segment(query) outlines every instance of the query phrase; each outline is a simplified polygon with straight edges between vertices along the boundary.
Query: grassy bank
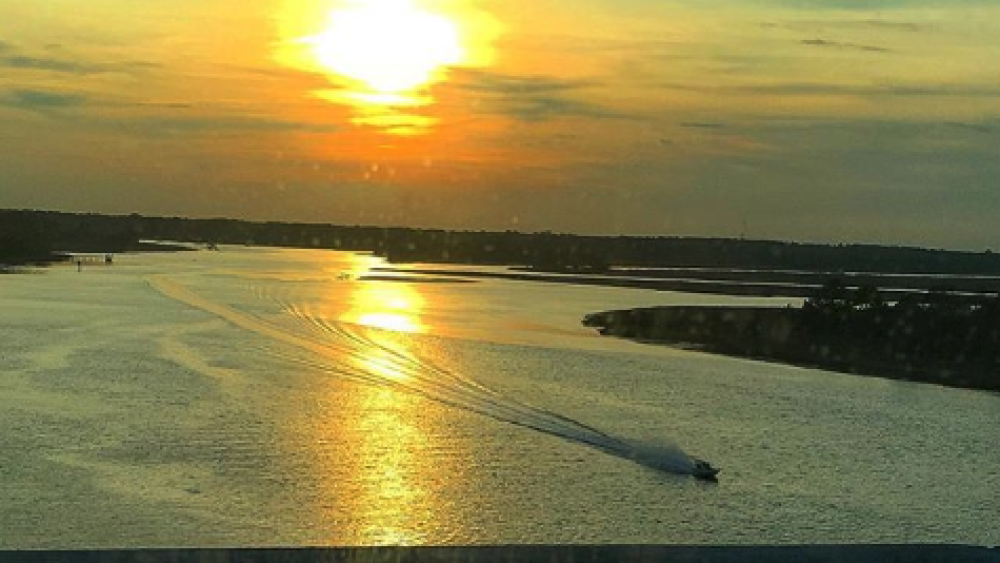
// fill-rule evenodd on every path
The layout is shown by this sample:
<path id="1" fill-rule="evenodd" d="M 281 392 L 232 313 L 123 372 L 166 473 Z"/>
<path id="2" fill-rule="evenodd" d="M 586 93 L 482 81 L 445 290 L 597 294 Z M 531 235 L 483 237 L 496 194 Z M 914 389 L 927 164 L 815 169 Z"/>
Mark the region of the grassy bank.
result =
<path id="1" fill-rule="evenodd" d="M 812 298 L 801 308 L 667 307 L 611 311 L 588 315 L 583 322 L 605 334 L 644 342 L 691 346 L 710 352 L 819 368 L 844 372 L 1000 392 L 1000 298 L 983 298 L 977 302 L 949 300 L 935 295 L 927 295 L 923 298 L 911 297 L 893 304 L 846 299 Z"/>

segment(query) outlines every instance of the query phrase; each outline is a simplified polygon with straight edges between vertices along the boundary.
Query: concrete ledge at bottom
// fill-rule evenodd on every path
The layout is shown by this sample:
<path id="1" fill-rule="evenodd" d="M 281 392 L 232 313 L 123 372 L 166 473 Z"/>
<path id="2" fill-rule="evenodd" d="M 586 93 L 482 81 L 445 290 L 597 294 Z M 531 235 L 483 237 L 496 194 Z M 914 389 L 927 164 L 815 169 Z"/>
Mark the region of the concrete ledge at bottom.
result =
<path id="1" fill-rule="evenodd" d="M 687 563 L 745 563 L 768 562 L 823 563 L 845 562 L 900 563 L 913 561 L 943 563 L 1000 563 L 1000 549 L 955 545 L 902 545 L 731 546 L 529 546 L 439 547 L 286 548 L 127 549 L 117 550 L 24 550 L 0 551 L 0 563 L 278 563 L 368 563 L 449 563 L 472 562 L 501 563 L 520 562 L 573 563 L 657 561 Z"/>

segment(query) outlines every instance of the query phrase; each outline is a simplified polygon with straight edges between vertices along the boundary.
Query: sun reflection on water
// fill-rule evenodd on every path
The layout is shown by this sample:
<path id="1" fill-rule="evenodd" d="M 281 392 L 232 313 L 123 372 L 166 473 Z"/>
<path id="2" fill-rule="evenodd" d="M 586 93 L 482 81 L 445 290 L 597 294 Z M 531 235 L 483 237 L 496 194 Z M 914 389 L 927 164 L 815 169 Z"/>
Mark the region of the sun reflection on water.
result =
<path id="1" fill-rule="evenodd" d="M 359 319 L 360 324 L 370 327 L 401 332 L 406 332 L 413 333 L 422 331 L 422 327 L 409 316 L 393 313 L 368 313 L 360 316 Z"/>
<path id="2" fill-rule="evenodd" d="M 426 332 L 427 328 L 421 321 L 420 316 L 425 304 L 425 297 L 411 284 L 400 282 L 362 282 L 352 296 L 351 309 L 343 320 L 368 327 L 398 332 L 413 333 Z"/>
<path id="3" fill-rule="evenodd" d="M 360 535 L 364 542 L 382 545 L 409 545 L 420 543 L 426 531 L 418 524 L 429 515 L 420 513 L 426 511 L 431 503 L 420 481 L 430 476 L 414 474 L 417 468 L 426 469 L 417 458 L 416 451 L 426 445 L 423 434 L 413 419 L 416 414 L 410 400 L 401 401 L 398 393 L 383 389 L 371 389 L 364 393 L 361 407 L 367 414 L 359 421 L 365 438 L 361 445 L 361 461 L 364 468 L 362 498 L 358 498 L 359 508 L 367 513 Z"/>
<path id="4" fill-rule="evenodd" d="M 475 513 L 456 505 L 453 499 L 471 497 L 483 482 L 472 460 L 477 446 L 468 433 L 454 429 L 465 413 L 435 402 L 418 391 L 434 384 L 434 366 L 421 359 L 434 350 L 434 343 L 412 333 L 431 332 L 424 317 L 430 309 L 446 305 L 447 296 L 422 285 L 403 281 L 363 280 L 373 268 L 384 264 L 380 258 L 351 254 L 316 266 L 321 275 L 296 282 L 312 287 L 296 294 L 296 308 L 330 345 L 315 368 L 303 363 L 304 370 L 316 370 L 300 380 L 307 386 L 288 405 L 284 415 L 292 422 L 287 439 L 277 441 L 293 462 L 306 461 L 306 474 L 300 474 L 295 507 L 309 523 L 328 534 L 320 543 L 341 545 L 398 546 L 452 543 L 467 532 Z"/>
<path id="5" fill-rule="evenodd" d="M 424 543 L 430 532 L 426 527 L 434 521 L 438 502 L 431 487 L 436 469 L 423 452 L 433 449 L 425 427 L 428 422 L 417 397 L 388 388 L 367 385 L 354 396 L 358 401 L 359 471 L 360 487 L 352 509 L 363 516 L 357 533 L 359 542 L 368 545 L 412 545 Z M 389 382 L 405 382 L 412 377 L 410 363 L 400 359 L 413 356 L 409 340 L 404 333 L 424 332 L 419 316 L 426 300 L 413 285 L 400 282 L 363 282 L 352 284 L 350 292 L 351 310 L 347 317 L 364 327 L 377 330 L 363 330 L 363 337 L 370 342 L 355 358 L 356 364 L 363 372 L 384 378 Z"/>

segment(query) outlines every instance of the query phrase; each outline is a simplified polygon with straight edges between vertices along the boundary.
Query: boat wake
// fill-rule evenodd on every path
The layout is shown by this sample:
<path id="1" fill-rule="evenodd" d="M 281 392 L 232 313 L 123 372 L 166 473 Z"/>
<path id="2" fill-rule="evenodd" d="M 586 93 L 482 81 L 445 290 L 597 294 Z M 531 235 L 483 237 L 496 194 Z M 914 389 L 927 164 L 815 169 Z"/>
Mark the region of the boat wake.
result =
<path id="1" fill-rule="evenodd" d="M 584 445 L 656 470 L 680 474 L 693 474 L 696 461 L 673 443 L 640 443 L 615 437 L 580 422 L 503 395 L 473 380 L 438 366 L 393 343 L 379 330 L 331 321 L 300 305 L 279 302 L 283 310 L 295 320 L 295 328 L 289 328 L 256 315 L 243 312 L 200 295 L 165 275 L 149 277 L 149 284 L 166 297 L 217 316 L 233 325 L 289 346 L 307 354 L 281 354 L 282 359 L 316 371 L 358 382 L 390 388 L 419 395 L 435 401 Z"/>

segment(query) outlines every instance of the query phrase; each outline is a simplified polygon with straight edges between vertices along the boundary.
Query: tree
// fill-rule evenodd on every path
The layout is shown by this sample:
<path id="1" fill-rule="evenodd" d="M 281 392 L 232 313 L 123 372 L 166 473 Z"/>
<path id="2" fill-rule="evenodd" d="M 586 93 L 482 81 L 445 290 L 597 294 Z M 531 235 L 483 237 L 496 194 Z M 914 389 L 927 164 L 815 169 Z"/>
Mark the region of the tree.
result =
<path id="1" fill-rule="evenodd" d="M 45 222 L 41 217 L 17 212 L 1 212 L 0 217 L 0 263 L 18 264 L 49 259 L 52 248 L 52 237 Z"/>

